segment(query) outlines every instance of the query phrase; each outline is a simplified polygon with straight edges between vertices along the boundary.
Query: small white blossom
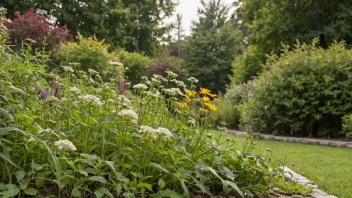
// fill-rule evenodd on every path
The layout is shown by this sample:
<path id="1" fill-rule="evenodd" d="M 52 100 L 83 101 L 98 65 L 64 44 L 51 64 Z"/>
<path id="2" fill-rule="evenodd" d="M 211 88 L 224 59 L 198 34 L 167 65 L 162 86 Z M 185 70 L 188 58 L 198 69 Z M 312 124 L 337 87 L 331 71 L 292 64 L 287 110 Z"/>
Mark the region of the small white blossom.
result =
<path id="1" fill-rule="evenodd" d="M 93 105 L 100 106 L 102 105 L 102 103 L 98 97 L 94 95 L 86 95 L 82 97 L 81 97 L 86 103 L 90 103 L 90 101 Z"/>
<path id="2" fill-rule="evenodd" d="M 154 138 L 158 138 L 159 136 L 163 136 L 167 138 L 174 137 L 172 133 L 166 128 L 160 127 L 156 129 L 153 128 L 149 126 L 140 126 L 139 132 L 142 133 L 144 133 L 153 137 Z"/>
<path id="3" fill-rule="evenodd" d="M 74 71 L 72 67 L 68 66 L 63 66 L 61 67 L 65 70 L 64 71 L 68 72 L 72 72 L 73 74 Z"/>
<path id="4" fill-rule="evenodd" d="M 175 82 L 178 87 L 186 87 L 186 86 L 183 81 L 179 81 L 175 79 L 170 80 L 174 82 Z"/>
<path id="5" fill-rule="evenodd" d="M 100 73 L 92 69 L 88 69 L 88 72 L 93 75 L 95 74 L 99 74 Z"/>
<path id="6" fill-rule="evenodd" d="M 195 77 L 191 77 L 187 79 L 189 81 L 193 83 L 198 83 L 198 79 L 194 78 Z"/>
<path id="7" fill-rule="evenodd" d="M 173 78 L 175 78 L 179 76 L 171 71 L 167 70 L 166 72 L 168 75 L 168 77 Z"/>
<path id="8" fill-rule="evenodd" d="M 167 137 L 173 137 L 173 135 L 167 128 L 159 127 L 160 128 L 156 129 L 156 132 L 160 134 L 165 135 Z"/>
<path id="9" fill-rule="evenodd" d="M 174 96 L 179 95 L 183 96 L 184 95 L 179 88 L 171 88 L 169 89 L 163 89 L 163 90 L 167 95 Z"/>
<path id="10" fill-rule="evenodd" d="M 70 141 L 68 140 L 58 140 L 60 141 L 55 141 L 55 146 L 59 147 L 58 148 L 58 149 L 63 150 L 70 150 L 75 151 L 76 149 L 75 145 Z"/>
<path id="11" fill-rule="evenodd" d="M 134 110 L 130 109 L 125 109 L 121 110 L 118 114 L 119 116 L 126 117 L 132 119 L 133 122 L 136 123 L 138 119 L 138 115 L 137 114 Z"/>
<path id="12" fill-rule="evenodd" d="M 123 66 L 124 65 L 120 62 L 109 61 L 108 63 L 111 65 Z"/>
<path id="13" fill-rule="evenodd" d="M 76 87 L 71 87 L 70 90 L 73 94 L 80 95 L 80 90 Z"/>
<path id="14" fill-rule="evenodd" d="M 143 84 L 144 83 L 140 83 L 133 86 L 134 89 L 139 89 L 146 90 L 148 88 L 147 85 Z"/>
<path id="15" fill-rule="evenodd" d="M 119 95 L 117 99 L 119 102 L 120 103 L 128 107 L 132 107 L 131 101 L 123 95 Z"/>

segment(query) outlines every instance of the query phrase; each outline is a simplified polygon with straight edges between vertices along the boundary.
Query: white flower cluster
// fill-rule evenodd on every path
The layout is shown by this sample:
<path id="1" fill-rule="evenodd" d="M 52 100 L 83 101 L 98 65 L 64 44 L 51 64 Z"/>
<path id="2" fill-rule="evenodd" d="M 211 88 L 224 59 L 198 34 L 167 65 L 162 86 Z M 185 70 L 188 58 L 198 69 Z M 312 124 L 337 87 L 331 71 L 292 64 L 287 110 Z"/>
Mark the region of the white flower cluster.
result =
<path id="1" fill-rule="evenodd" d="M 80 90 L 76 87 L 71 87 L 70 90 L 73 94 L 80 95 Z"/>
<path id="2" fill-rule="evenodd" d="M 183 96 L 184 95 L 179 88 L 172 88 L 168 89 L 163 89 L 164 92 L 168 95 L 172 96 L 176 96 L 177 94 Z"/>
<path id="3" fill-rule="evenodd" d="M 108 63 L 111 65 L 123 66 L 123 64 L 119 62 L 109 61 Z"/>
<path id="4" fill-rule="evenodd" d="M 62 68 L 63 68 L 65 72 L 72 72 L 73 74 L 74 71 L 72 67 L 68 66 L 62 66 Z"/>
<path id="5" fill-rule="evenodd" d="M 99 74 L 100 73 L 92 69 L 88 69 L 88 72 L 93 75 L 95 74 Z"/>
<path id="6" fill-rule="evenodd" d="M 171 71 L 167 70 L 166 72 L 168 75 L 168 77 L 173 78 L 175 78 L 179 76 Z"/>
<path id="7" fill-rule="evenodd" d="M 132 107 L 131 101 L 123 95 L 119 95 L 117 99 L 119 103 L 127 107 Z"/>
<path id="8" fill-rule="evenodd" d="M 175 84 L 179 87 L 186 87 L 185 83 L 183 81 L 179 81 L 175 79 L 173 79 L 170 81 L 177 83 Z"/>
<path id="9" fill-rule="evenodd" d="M 55 146 L 59 147 L 58 148 L 58 149 L 63 150 L 70 150 L 75 151 L 76 149 L 75 145 L 70 141 L 68 140 L 58 140 L 60 141 L 55 141 Z"/>
<path id="10" fill-rule="evenodd" d="M 100 106 L 102 105 L 102 103 L 98 97 L 94 95 L 86 95 L 82 97 L 81 97 L 86 103 L 90 103 L 90 101 L 93 105 Z"/>
<path id="11" fill-rule="evenodd" d="M 119 116 L 126 117 L 131 119 L 133 123 L 137 123 L 138 117 L 137 113 L 132 109 L 125 109 L 121 110 L 118 114 Z"/>
<path id="12" fill-rule="evenodd" d="M 144 83 L 140 83 L 135 85 L 134 84 L 133 88 L 136 89 L 146 90 L 148 88 L 147 85 L 143 84 Z"/>
<path id="13" fill-rule="evenodd" d="M 191 77 L 187 79 L 189 81 L 193 83 L 198 83 L 198 79 L 194 78 L 195 77 Z"/>
<path id="14" fill-rule="evenodd" d="M 153 128 L 149 126 L 142 126 L 144 125 L 140 126 L 139 132 L 141 133 L 145 133 L 152 136 L 154 138 L 156 138 L 161 135 L 166 137 L 167 138 L 174 137 L 172 133 L 166 128 L 160 127 L 156 129 Z"/>

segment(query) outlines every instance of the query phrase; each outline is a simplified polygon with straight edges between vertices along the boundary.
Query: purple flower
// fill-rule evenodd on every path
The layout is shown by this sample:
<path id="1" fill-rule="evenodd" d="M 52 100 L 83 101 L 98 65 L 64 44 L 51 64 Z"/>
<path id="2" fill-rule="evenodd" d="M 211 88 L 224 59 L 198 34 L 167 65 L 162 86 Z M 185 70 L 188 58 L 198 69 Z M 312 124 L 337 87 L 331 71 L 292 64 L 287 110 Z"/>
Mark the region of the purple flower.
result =
<path id="1" fill-rule="evenodd" d="M 44 100 L 47 98 L 48 92 L 41 92 L 39 95 L 39 99 Z"/>
<path id="2" fill-rule="evenodd" d="M 293 163 L 290 165 L 293 167 L 295 167 L 295 164 Z"/>

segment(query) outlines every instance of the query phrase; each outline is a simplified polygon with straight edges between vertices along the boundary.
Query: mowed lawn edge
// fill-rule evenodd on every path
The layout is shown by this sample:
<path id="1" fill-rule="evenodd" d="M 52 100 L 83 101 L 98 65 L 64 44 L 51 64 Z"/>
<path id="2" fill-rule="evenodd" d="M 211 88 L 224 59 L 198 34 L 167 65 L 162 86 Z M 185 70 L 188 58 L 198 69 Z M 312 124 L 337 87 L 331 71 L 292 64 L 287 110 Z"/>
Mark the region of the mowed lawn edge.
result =
<path id="1" fill-rule="evenodd" d="M 323 146 L 302 144 L 302 143 L 283 142 L 270 140 L 255 139 L 255 147 L 254 152 L 258 154 L 264 154 L 267 148 L 270 148 L 274 160 L 278 160 L 294 170 L 296 172 L 304 176 L 315 183 L 319 188 L 328 193 L 343 198 L 352 198 L 352 149 L 348 148 L 339 148 Z M 244 139 L 245 138 L 222 132 L 222 137 L 224 139 L 228 137 L 235 141 L 234 147 L 239 150 L 242 150 Z M 221 132 L 217 131 L 212 131 L 217 137 Z"/>

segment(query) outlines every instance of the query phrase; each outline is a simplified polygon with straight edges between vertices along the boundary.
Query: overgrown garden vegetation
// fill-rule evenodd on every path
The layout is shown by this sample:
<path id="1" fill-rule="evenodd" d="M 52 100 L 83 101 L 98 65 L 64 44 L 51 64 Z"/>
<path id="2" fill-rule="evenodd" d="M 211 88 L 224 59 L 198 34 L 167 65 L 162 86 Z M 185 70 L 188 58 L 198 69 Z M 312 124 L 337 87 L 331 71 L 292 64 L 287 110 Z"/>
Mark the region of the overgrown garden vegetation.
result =
<path id="1" fill-rule="evenodd" d="M 142 81 L 132 87 L 133 99 L 131 100 L 121 94 L 121 87 L 116 87 L 116 79 L 106 83 L 98 72 L 92 69 L 86 71 L 78 70 L 73 66 L 61 66 L 63 71 L 48 73 L 46 64 L 49 56 L 43 51 L 37 51 L 33 56 L 30 45 L 25 45 L 17 54 L 6 45 L 7 35 L 3 15 L 1 21 L 0 101 L 1 121 L 0 135 L 1 151 L 1 174 L 0 193 L 2 197 L 46 196 L 63 197 L 85 197 L 93 195 L 97 197 L 134 197 L 138 196 L 177 197 L 200 195 L 233 195 L 242 197 L 269 194 L 283 183 L 294 186 L 295 191 L 284 191 L 280 193 L 309 193 L 309 189 L 301 188 L 290 182 L 285 181 L 280 163 L 273 161 L 269 156 L 252 154 L 252 143 L 241 151 L 230 148 L 233 142 L 212 137 L 208 130 L 210 112 L 216 110 L 217 96 L 205 88 L 196 88 L 197 79 L 191 77 L 187 87 L 183 81 L 177 81 L 177 74 L 167 70 L 167 76 L 154 75 L 149 79 L 143 76 Z M 113 64 L 116 68 L 122 66 Z"/>
<path id="2" fill-rule="evenodd" d="M 308 194 L 311 190 L 284 180 L 279 157 L 272 158 L 268 148 L 255 155 L 253 139 L 248 136 L 243 147 L 229 138 L 214 135 L 209 129 L 237 128 L 244 131 L 269 133 L 277 135 L 334 138 L 352 138 L 352 128 L 351 58 L 352 6 L 351 1 L 343 0 L 332 3 L 328 0 L 293 2 L 266 0 L 239 0 L 230 5 L 225 5 L 222 0 L 201 1 L 198 11 L 198 20 L 193 22 L 190 35 L 183 35 L 182 16 L 178 14 L 176 24 L 167 24 L 162 20 L 173 15 L 177 3 L 172 0 L 157 1 L 147 0 L 66 1 L 44 2 L 40 0 L 24 1 L 12 1 L 4 0 L 0 6 L 8 9 L 7 15 L 1 9 L 0 28 L 0 178 L 0 194 L 4 197 L 18 196 L 105 197 L 182 197 L 219 195 L 224 196 L 255 197 L 269 195 L 275 191 L 284 194 Z M 333 190 L 326 191 L 345 196 Z"/>

